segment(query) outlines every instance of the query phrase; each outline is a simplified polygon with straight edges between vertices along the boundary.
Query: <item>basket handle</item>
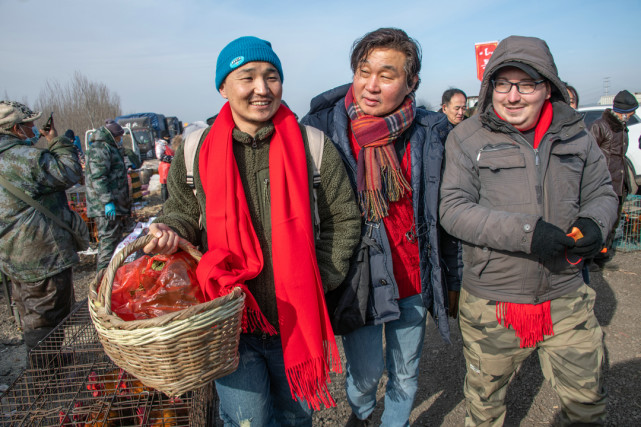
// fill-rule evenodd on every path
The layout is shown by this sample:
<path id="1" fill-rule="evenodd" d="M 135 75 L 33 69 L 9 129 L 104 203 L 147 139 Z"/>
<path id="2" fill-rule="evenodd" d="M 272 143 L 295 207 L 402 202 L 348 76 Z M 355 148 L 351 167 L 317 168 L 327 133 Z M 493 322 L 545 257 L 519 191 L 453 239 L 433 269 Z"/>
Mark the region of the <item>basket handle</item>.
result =
<path id="1" fill-rule="evenodd" d="M 104 300 L 104 309 L 108 315 L 112 315 L 111 303 L 113 283 L 117 269 L 122 265 L 129 255 L 143 248 L 156 237 L 149 234 L 138 238 L 128 244 L 112 258 L 104 274 L 100 285 L 99 294 L 99 300 Z M 185 239 L 180 238 L 178 246 L 182 250 L 186 252 L 198 262 L 199 262 L 203 255 L 199 251 Z"/>

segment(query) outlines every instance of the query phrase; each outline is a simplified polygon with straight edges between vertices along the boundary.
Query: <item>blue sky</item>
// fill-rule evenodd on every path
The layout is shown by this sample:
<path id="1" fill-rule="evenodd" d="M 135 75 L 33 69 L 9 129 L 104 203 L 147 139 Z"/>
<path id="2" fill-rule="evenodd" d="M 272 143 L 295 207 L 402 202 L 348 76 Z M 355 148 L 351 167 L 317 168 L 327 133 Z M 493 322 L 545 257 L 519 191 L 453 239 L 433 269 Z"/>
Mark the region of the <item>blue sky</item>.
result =
<path id="1" fill-rule="evenodd" d="M 459 1 L 301 1 L 109 0 L 0 0 L 0 58 L 0 96 L 33 104 L 48 78 L 66 84 L 77 69 L 92 81 L 103 83 L 120 96 L 123 113 L 150 111 L 177 116 L 184 121 L 202 120 L 218 112 L 224 101 L 213 86 L 217 54 L 230 41 L 243 35 L 253 35 L 270 41 L 281 60 L 284 71 L 284 98 L 297 114 L 305 115 L 312 97 L 325 90 L 350 81 L 349 54 L 353 41 L 367 32 L 385 26 L 400 27 L 423 46 L 422 82 L 417 94 L 418 100 L 438 106 L 443 91 L 450 87 L 457 87 L 474 96 L 479 91 L 474 54 L 474 43 L 501 39 L 513 34 L 539 37 L 547 41 L 555 58 L 560 76 L 578 89 L 582 105 L 594 104 L 604 92 L 604 78 L 609 76 L 609 94 L 616 94 L 620 90 L 641 91 L 641 33 L 638 28 L 641 17 L 641 0 L 625 0 L 610 4 L 600 1 L 505 1 L 501 0 Z"/>

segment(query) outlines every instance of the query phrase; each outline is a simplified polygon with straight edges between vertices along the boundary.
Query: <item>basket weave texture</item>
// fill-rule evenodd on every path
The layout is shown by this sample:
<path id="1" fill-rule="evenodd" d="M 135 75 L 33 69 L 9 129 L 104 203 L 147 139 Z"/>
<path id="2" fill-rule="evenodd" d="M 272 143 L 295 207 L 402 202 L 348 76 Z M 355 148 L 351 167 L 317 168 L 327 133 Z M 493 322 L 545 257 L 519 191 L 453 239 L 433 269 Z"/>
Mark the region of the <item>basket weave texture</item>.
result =
<path id="1" fill-rule="evenodd" d="M 136 377 L 145 385 L 161 391 L 169 396 L 179 396 L 188 391 L 197 389 L 236 370 L 239 361 L 238 347 L 245 296 L 240 288 L 236 288 L 228 295 L 186 309 L 149 319 L 125 321 L 111 311 L 111 294 L 116 271 L 130 254 L 142 248 L 154 238 L 148 235 L 137 239 L 118 252 L 108 266 L 91 285 L 89 295 L 89 313 L 105 352 L 115 364 Z M 181 243 L 180 248 L 199 261 L 202 254 L 188 244 Z"/>

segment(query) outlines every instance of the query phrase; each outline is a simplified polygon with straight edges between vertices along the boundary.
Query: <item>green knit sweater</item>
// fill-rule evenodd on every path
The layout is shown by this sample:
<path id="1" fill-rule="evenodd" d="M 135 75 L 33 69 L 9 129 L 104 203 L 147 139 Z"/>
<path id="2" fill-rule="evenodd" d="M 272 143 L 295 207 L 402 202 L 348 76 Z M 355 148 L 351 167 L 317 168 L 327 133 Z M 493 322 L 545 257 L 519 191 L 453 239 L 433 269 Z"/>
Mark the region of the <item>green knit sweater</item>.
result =
<path id="1" fill-rule="evenodd" d="M 320 174 L 321 182 L 317 189 L 320 232 L 316 240 L 316 253 L 321 278 L 325 291 L 336 288 L 344 279 L 348 271 L 350 259 L 360 237 L 361 219 L 353 191 L 339 154 L 331 141 L 325 138 Z M 264 268 L 257 277 L 247 282 L 248 288 L 257 301 L 263 313 L 271 324 L 279 330 L 273 274 L 269 196 L 269 145 L 274 127 L 270 122 L 253 137 L 236 129 L 233 133 L 234 143 L 233 148 L 254 228 L 262 249 L 264 260 Z M 200 178 L 199 159 L 200 148 L 208 133 L 209 128 L 200 140 L 194 164 L 194 182 L 197 192 L 196 197 L 186 182 L 186 173 L 183 148 L 178 148 L 170 169 L 168 180 L 169 199 L 165 202 L 162 213 L 155 221 L 169 226 L 184 238 L 206 250 L 205 196 Z M 309 150 L 306 132 L 301 128 L 307 156 L 308 171 L 312 170 L 313 162 Z M 209 171 L 208 173 L 225 173 L 222 171 Z M 202 212 L 202 226 L 198 225 Z"/>

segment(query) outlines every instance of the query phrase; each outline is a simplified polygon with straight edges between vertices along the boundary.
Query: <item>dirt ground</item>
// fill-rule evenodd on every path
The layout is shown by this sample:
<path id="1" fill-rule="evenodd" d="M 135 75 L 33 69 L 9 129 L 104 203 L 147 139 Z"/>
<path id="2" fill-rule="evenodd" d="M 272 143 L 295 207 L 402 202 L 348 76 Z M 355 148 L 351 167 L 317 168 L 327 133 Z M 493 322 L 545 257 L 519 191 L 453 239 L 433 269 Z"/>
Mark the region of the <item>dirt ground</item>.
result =
<path id="1" fill-rule="evenodd" d="M 641 252 L 618 252 L 606 270 L 592 274 L 592 286 L 597 292 L 595 311 L 604 332 L 607 355 L 605 381 L 610 398 L 608 406 L 609 426 L 641 426 L 641 311 L 638 306 L 641 299 Z M 462 342 L 456 321 L 449 320 L 452 331 L 452 344 L 444 344 L 430 319 L 423 352 L 419 388 L 410 421 L 414 426 L 463 426 L 465 411 L 462 389 L 465 373 L 465 365 L 462 353 Z M 509 387 L 507 401 L 508 410 L 505 426 L 555 425 L 560 402 L 550 384 L 543 379 L 537 357 L 534 353 L 522 366 Z M 3 294 L 0 298 L 0 392 L 6 390 L 24 368 L 25 346 Z M 351 411 L 345 397 L 344 386 L 344 374 L 332 375 L 331 391 L 338 407 L 319 411 L 314 416 L 314 426 L 343 426 Z M 88 285 L 94 274 L 95 256 L 82 257 L 81 263 L 74 271 L 74 287 L 79 301 L 86 297 Z M 159 194 L 153 193 L 147 199 L 149 205 L 137 214 L 145 219 L 158 213 L 161 207 Z M 373 417 L 375 425 L 379 425 L 384 403 L 379 401 Z M 384 395 L 385 378 L 379 388 L 379 399 Z M 339 337 L 337 341 L 342 354 Z"/>

